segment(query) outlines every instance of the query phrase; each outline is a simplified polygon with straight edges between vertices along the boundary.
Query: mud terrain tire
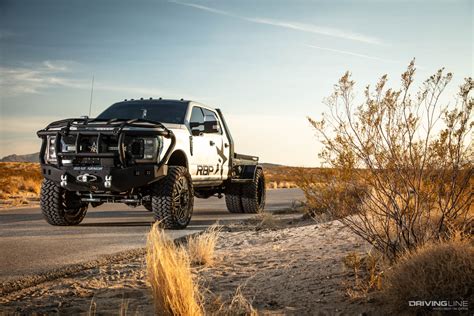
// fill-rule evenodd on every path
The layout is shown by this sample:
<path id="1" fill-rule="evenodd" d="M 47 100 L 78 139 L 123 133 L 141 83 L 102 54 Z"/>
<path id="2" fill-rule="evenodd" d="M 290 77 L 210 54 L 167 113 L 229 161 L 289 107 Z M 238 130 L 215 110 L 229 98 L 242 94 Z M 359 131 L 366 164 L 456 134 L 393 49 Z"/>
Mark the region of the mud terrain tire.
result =
<path id="1" fill-rule="evenodd" d="M 265 190 L 265 181 L 263 171 L 262 169 L 257 169 L 255 172 L 254 178 L 252 182 L 242 186 L 242 191 L 241 200 L 242 206 L 244 213 L 258 213 L 263 211 L 265 204 L 266 191 Z"/>
<path id="2" fill-rule="evenodd" d="M 74 192 L 68 191 L 62 188 L 54 182 L 48 179 L 44 179 L 42 183 L 40 201 L 40 206 L 43 214 L 47 222 L 52 225 L 59 226 L 68 226 L 77 225 L 83 221 L 87 211 L 87 204 L 81 203 L 79 199 Z"/>
<path id="3" fill-rule="evenodd" d="M 190 221 L 192 215 L 193 209 L 194 198 L 192 180 L 188 170 L 184 167 L 176 166 L 169 167 L 167 176 L 153 184 L 151 188 L 151 202 L 152 210 L 155 220 L 160 221 L 162 227 L 169 229 L 182 229 L 186 228 Z"/>
<path id="4" fill-rule="evenodd" d="M 226 205 L 229 212 L 234 213 L 243 213 L 244 211 L 242 205 L 241 194 L 242 196 L 242 185 L 233 183 L 235 184 L 231 184 L 226 188 L 225 197 Z"/>

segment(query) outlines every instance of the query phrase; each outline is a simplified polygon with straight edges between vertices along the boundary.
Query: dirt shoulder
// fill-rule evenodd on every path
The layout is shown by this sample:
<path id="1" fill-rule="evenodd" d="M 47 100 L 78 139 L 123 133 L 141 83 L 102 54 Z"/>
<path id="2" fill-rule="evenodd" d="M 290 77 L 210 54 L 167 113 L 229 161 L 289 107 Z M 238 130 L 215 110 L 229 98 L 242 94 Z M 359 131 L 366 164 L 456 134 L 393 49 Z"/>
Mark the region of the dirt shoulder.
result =
<path id="1" fill-rule="evenodd" d="M 223 227 L 216 248 L 216 263 L 211 267 L 193 267 L 193 271 L 208 304 L 216 300 L 226 302 L 232 297 L 238 288 L 261 314 L 271 314 L 304 315 L 319 312 L 330 314 L 374 314 L 381 307 L 377 301 L 364 299 L 353 300 L 347 294 L 347 289 L 354 280 L 354 274 L 343 266 L 343 258 L 352 251 L 364 253 L 368 250 L 368 245 L 354 235 L 338 221 L 318 224 L 310 220 L 297 219 L 294 215 L 280 215 L 266 216 Z M 47 314 L 55 313 L 68 314 L 87 313 L 92 310 L 100 314 L 118 314 L 122 309 L 134 314 L 151 314 L 154 309 L 146 279 L 144 253 L 138 252 L 121 260 L 99 263 L 95 266 L 10 293 L 0 297 L 0 309 L 5 315 L 17 312 Z"/>

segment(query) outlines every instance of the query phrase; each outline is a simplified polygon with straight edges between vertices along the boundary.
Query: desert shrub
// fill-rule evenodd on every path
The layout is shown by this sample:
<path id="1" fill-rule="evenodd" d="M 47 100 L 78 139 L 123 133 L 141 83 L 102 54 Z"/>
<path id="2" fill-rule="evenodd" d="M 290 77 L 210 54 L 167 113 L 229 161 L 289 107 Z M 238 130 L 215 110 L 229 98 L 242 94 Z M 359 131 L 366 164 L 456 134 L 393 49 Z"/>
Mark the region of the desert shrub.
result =
<path id="1" fill-rule="evenodd" d="M 453 230 L 470 230 L 473 223 L 473 153 L 471 133 L 473 125 L 471 112 L 474 104 L 472 93 L 474 81 L 468 77 L 461 86 L 457 100 L 446 107 L 441 104 L 441 96 L 453 76 L 442 69 L 425 81 L 416 97 L 410 96 L 416 68 L 412 61 L 401 77 L 401 89 L 386 88 L 387 76 L 383 75 L 373 90 L 367 85 L 362 102 L 355 104 L 354 89 L 355 84 L 347 72 L 335 86 L 334 93 L 326 100 L 329 110 L 320 121 L 309 119 L 322 141 L 323 149 L 319 155 L 326 165 L 337 170 L 337 182 L 329 182 L 319 194 L 316 183 L 309 196 L 316 199 L 315 205 L 323 201 L 321 209 L 329 208 L 323 202 L 330 201 L 329 209 L 344 216 L 342 220 L 347 226 L 392 260 L 405 251 L 414 249 L 430 240 L 449 239 Z"/>
<path id="2" fill-rule="evenodd" d="M 329 215 L 333 219 L 340 219 L 352 214 L 356 213 L 362 204 L 362 200 L 366 195 L 367 186 L 362 182 L 348 179 L 342 174 L 340 170 L 332 170 L 332 172 L 326 172 L 317 174 L 309 175 L 305 173 L 299 175 L 297 185 L 303 190 L 306 199 L 305 206 L 305 210 L 306 214 L 314 218 L 323 214 Z"/>
<path id="3" fill-rule="evenodd" d="M 208 315 L 225 316 L 257 316 L 258 314 L 257 310 L 253 307 L 251 303 L 243 294 L 241 289 L 242 285 L 236 288 L 236 290 L 233 295 L 228 302 L 222 302 L 221 297 L 216 297 L 213 301 L 208 307 Z"/>
<path id="4" fill-rule="evenodd" d="M 419 247 L 416 251 L 403 255 L 387 274 L 384 283 L 384 289 L 382 293 L 386 300 L 396 310 L 408 309 L 408 301 L 414 300 L 418 301 L 460 301 L 464 300 L 472 302 L 474 298 L 474 246 L 467 241 L 451 240 L 452 241 L 432 243 Z M 414 308 L 410 307 L 411 311 L 415 312 Z"/>
<path id="5" fill-rule="evenodd" d="M 382 287 L 384 268 L 383 256 L 370 250 L 369 252 L 362 254 L 355 252 L 350 253 L 344 257 L 343 262 L 346 268 L 352 270 L 354 274 L 354 284 L 350 285 L 347 290 L 347 294 L 352 298 L 366 297 L 368 293 L 374 290 L 380 290 Z"/>
<path id="6" fill-rule="evenodd" d="M 300 186 L 300 179 L 302 174 L 310 176 L 321 174 L 327 172 L 327 170 L 322 168 L 316 168 L 294 167 L 274 165 L 266 165 L 265 169 L 266 187 L 270 189 L 287 188 L 296 188 Z"/>
<path id="7" fill-rule="evenodd" d="M 12 196 L 25 194 L 26 193 L 31 193 L 34 195 L 39 195 L 41 185 L 42 177 L 39 164 L 35 163 L 14 163 L 10 162 L 8 163 L 0 163 L 0 174 L 2 175 L 0 179 L 0 195 L 1 199 L 6 199 Z"/>
<path id="8" fill-rule="evenodd" d="M 184 316 L 203 315 L 203 310 L 199 300 L 199 294 L 197 285 L 193 281 L 188 254 L 184 248 L 176 246 L 173 241 L 167 238 L 163 230 L 159 228 L 159 223 L 155 223 L 147 236 L 147 253 L 146 258 L 147 278 L 151 286 L 153 298 L 157 314 L 162 315 L 175 315 Z"/>
<path id="9" fill-rule="evenodd" d="M 194 264 L 210 266 L 214 263 L 215 257 L 214 253 L 217 240 L 219 236 L 219 226 L 213 225 L 203 233 L 198 235 L 194 235 L 188 238 L 187 247 L 189 256 L 192 263 Z"/>
<path id="10" fill-rule="evenodd" d="M 268 230 L 275 229 L 279 226 L 275 218 L 272 213 L 268 212 L 263 212 L 256 215 L 255 218 L 257 221 L 256 228 L 254 228 L 258 231 L 259 230 Z"/>

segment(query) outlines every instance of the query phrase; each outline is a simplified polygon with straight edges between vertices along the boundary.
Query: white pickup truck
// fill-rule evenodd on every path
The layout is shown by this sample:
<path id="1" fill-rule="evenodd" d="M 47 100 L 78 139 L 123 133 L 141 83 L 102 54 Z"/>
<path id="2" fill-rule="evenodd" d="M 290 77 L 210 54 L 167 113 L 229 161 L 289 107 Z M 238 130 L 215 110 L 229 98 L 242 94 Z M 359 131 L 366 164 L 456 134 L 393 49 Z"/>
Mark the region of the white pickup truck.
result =
<path id="1" fill-rule="evenodd" d="M 192 216 L 194 197 L 207 198 L 217 195 L 220 199 L 224 193 L 228 210 L 234 213 L 256 213 L 263 210 L 265 203 L 265 183 L 263 169 L 258 163 L 258 157 L 243 155 L 234 152 L 234 142 L 221 111 L 196 102 L 183 100 L 167 100 L 161 99 L 151 99 L 127 100 L 113 104 L 96 118 L 67 119 L 51 123 L 37 133 L 42 140 L 40 155 L 41 167 L 44 178 L 41 191 L 41 208 L 47 222 L 53 225 L 77 225 L 84 219 L 89 205 L 95 207 L 104 203 L 123 203 L 133 206 L 142 205 L 153 213 L 155 219 L 165 228 L 182 229 L 188 225 Z"/>

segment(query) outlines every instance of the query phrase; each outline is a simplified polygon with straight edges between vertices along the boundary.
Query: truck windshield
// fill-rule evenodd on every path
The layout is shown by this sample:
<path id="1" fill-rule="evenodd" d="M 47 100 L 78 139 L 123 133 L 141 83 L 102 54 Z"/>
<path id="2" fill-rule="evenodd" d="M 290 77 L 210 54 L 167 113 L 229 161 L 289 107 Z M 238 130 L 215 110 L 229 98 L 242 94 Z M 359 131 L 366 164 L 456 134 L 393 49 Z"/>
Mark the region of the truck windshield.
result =
<path id="1" fill-rule="evenodd" d="M 97 117 L 99 119 L 104 119 L 108 120 L 113 118 L 120 119 L 135 119 L 133 118 L 145 119 L 165 123 L 183 124 L 185 117 L 188 104 L 185 102 L 166 100 L 148 100 L 144 101 L 140 100 L 138 101 L 127 101 L 116 103 L 108 108 Z"/>

